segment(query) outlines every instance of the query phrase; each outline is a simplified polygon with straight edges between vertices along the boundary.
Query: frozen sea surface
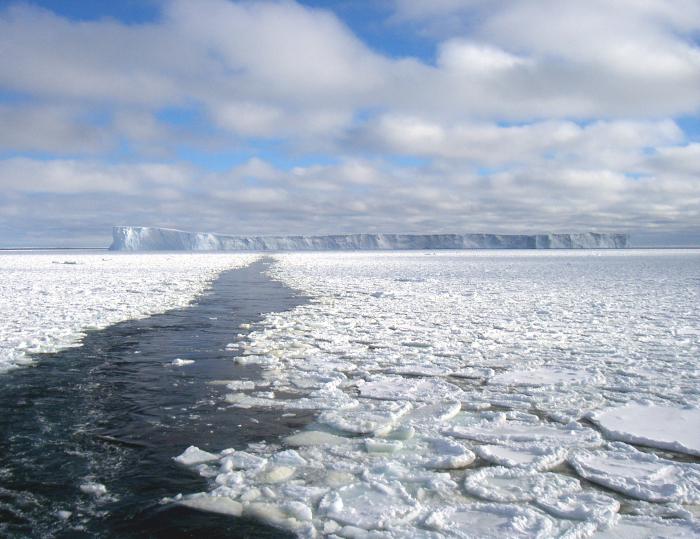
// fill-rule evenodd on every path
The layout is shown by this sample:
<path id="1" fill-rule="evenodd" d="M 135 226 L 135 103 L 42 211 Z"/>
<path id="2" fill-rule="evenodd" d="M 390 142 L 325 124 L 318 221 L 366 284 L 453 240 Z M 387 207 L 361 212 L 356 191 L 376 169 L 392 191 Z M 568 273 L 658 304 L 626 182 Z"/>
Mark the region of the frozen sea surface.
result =
<path id="1" fill-rule="evenodd" d="M 268 314 L 243 343 L 240 363 L 260 365 L 264 377 L 252 387 L 232 383 L 226 402 L 252 412 L 269 407 L 288 414 L 313 412 L 317 420 L 281 445 L 270 443 L 237 450 L 223 447 L 203 457 L 194 448 L 180 457 L 210 481 L 209 492 L 188 493 L 171 500 L 191 507 L 257 519 L 304 537 L 390 538 L 397 537 L 699 537 L 700 464 L 696 453 L 700 396 L 700 253 L 696 251 L 312 253 L 276 255 L 270 274 L 312 300 L 286 313 Z"/>
<path id="2" fill-rule="evenodd" d="M 152 254 L 94 253 L 55 251 L 40 253 L 0 252 L 0 372 L 30 362 L 30 354 L 52 352 L 78 345 L 86 330 L 103 328 L 128 319 L 136 319 L 186 305 L 202 292 L 221 271 L 244 266 L 257 257 L 250 254 L 196 254 L 184 253 Z"/>

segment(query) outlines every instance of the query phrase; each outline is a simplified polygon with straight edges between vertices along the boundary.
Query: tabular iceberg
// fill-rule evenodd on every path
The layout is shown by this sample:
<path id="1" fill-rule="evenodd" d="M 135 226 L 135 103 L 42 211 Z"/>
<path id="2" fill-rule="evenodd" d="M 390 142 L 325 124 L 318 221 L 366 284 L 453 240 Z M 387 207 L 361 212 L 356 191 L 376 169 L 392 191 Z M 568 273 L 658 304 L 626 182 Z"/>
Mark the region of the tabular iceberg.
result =
<path id="1" fill-rule="evenodd" d="M 117 226 L 113 228 L 113 242 L 109 250 L 122 251 L 146 251 L 161 250 L 194 251 L 298 251 L 321 250 L 398 250 L 421 249 L 577 249 L 600 248 L 616 249 L 627 247 L 629 237 L 625 234 L 593 233 L 518 235 L 480 234 L 359 234 L 312 236 L 232 236 L 153 227 Z"/>

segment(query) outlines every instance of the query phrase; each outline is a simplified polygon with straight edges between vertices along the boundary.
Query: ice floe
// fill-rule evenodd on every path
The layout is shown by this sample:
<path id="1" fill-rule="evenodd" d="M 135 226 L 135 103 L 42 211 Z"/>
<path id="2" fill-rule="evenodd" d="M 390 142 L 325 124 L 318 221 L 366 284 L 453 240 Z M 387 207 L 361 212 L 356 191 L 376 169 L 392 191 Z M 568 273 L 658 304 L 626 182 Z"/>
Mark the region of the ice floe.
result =
<path id="1" fill-rule="evenodd" d="M 544 387 L 549 390 L 547 386 L 551 386 L 588 385 L 600 384 L 604 382 L 604 377 L 598 372 L 579 369 L 567 368 L 561 368 L 554 366 L 540 368 L 527 370 L 514 370 L 501 373 L 494 376 L 489 379 L 489 384 Z"/>
<path id="2" fill-rule="evenodd" d="M 700 527 L 697 523 L 686 520 L 680 520 L 627 516 L 621 516 L 613 527 L 606 529 L 602 529 L 591 536 L 595 539 L 697 539 L 700 535 Z"/>
<path id="3" fill-rule="evenodd" d="M 581 487 L 580 483 L 576 478 L 551 472 L 539 472 L 527 470 L 519 470 L 502 467 L 488 467 L 467 474 L 464 484 L 465 489 L 468 493 L 486 500 L 497 502 L 522 502 L 553 498 L 579 491 Z"/>
<path id="4" fill-rule="evenodd" d="M 437 399 L 447 400 L 452 399 L 459 399 L 462 395 L 462 390 L 457 386 L 438 378 L 407 378 L 400 376 L 382 376 L 373 378 L 370 382 L 360 381 L 357 384 L 360 396 L 367 398 L 390 400 L 404 400 L 414 402 L 432 402 Z"/>
<path id="5" fill-rule="evenodd" d="M 172 366 L 179 367 L 190 365 L 195 363 L 195 361 L 193 360 L 179 358 L 175 358 L 171 363 Z"/>
<path id="6" fill-rule="evenodd" d="M 90 481 L 82 484 L 79 487 L 82 492 L 88 494 L 98 497 L 103 496 L 107 494 L 107 489 L 105 485 L 100 483 Z"/>
<path id="7" fill-rule="evenodd" d="M 575 422 L 564 425 L 541 421 L 537 418 L 517 419 L 509 419 L 505 413 L 500 413 L 483 419 L 472 420 L 470 417 L 463 421 L 458 417 L 454 424 L 444 429 L 445 433 L 455 437 L 467 439 L 490 444 L 531 443 L 537 442 L 547 446 L 572 447 L 596 447 L 601 445 L 603 441 L 599 433 L 592 429 Z"/>
<path id="8" fill-rule="evenodd" d="M 218 459 L 218 456 L 200 449 L 195 446 L 190 446 L 180 455 L 172 459 L 183 465 L 192 465 L 204 463 Z"/>
<path id="9" fill-rule="evenodd" d="M 551 496 L 547 495 L 535 500 L 536 505 L 551 515 L 560 518 L 593 522 L 608 527 L 614 525 L 620 506 L 620 502 L 608 495 L 593 491 L 582 491 Z"/>
<path id="10" fill-rule="evenodd" d="M 608 438 L 621 441 L 696 455 L 700 456 L 700 408 L 694 407 L 683 407 L 652 404 L 629 403 L 623 406 L 608 408 L 591 413 L 590 417 L 603 431 Z"/>
<path id="11" fill-rule="evenodd" d="M 499 445 L 486 445 L 477 445 L 475 450 L 481 458 L 491 463 L 502 466 L 511 467 L 520 467 L 540 471 L 545 471 L 555 467 L 561 464 L 565 461 L 568 454 L 568 448 L 564 447 L 551 447 L 540 444 L 514 444 L 509 446 Z"/>
<path id="12" fill-rule="evenodd" d="M 556 534 L 556 524 L 545 515 L 531 508 L 500 504 L 473 503 L 468 505 L 447 508 L 434 511 L 425 520 L 425 526 L 441 532 L 444 536 L 465 539 L 510 539 L 523 538 L 543 539 L 551 537 Z"/>
<path id="13" fill-rule="evenodd" d="M 318 507 L 319 513 L 342 524 L 351 525 L 367 530 L 387 528 L 391 526 L 399 525 L 411 520 L 417 516 L 421 508 L 419 504 L 410 496 L 400 484 L 375 484 L 357 483 L 343 487 L 326 494 L 320 501 Z"/>
<path id="14" fill-rule="evenodd" d="M 412 410 L 413 406 L 410 402 L 401 401 L 397 402 L 391 401 L 368 402 L 363 400 L 358 406 L 344 410 L 329 410 L 322 413 L 317 420 L 321 423 L 349 434 L 388 434 L 398 422 L 400 418 Z"/>
<path id="15" fill-rule="evenodd" d="M 570 457 L 569 462 L 581 477 L 634 498 L 654 502 L 700 503 L 700 465 L 673 461 L 649 453 L 645 453 L 621 442 L 611 443 L 609 449 L 593 451 L 579 451 Z"/>

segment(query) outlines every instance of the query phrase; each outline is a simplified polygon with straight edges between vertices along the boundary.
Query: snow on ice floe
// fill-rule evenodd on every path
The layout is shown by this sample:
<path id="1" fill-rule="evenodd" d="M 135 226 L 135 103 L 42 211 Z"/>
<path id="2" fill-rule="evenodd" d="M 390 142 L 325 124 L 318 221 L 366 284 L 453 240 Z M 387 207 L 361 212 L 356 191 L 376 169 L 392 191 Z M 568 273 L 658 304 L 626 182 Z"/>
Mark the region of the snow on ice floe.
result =
<path id="1" fill-rule="evenodd" d="M 218 456 L 200 449 L 195 446 L 190 446 L 180 455 L 174 458 L 175 461 L 185 465 L 190 465 L 199 464 L 219 459 Z"/>
<path id="2" fill-rule="evenodd" d="M 362 381 L 358 382 L 359 391 L 361 396 L 366 398 L 390 400 L 402 400 L 418 402 L 431 402 L 437 399 L 459 399 L 462 394 L 461 388 L 439 378 L 405 378 L 401 376 L 381 376 L 367 382 Z"/>
<path id="3" fill-rule="evenodd" d="M 697 523 L 686 520 L 656 518 L 632 516 L 621 516 L 612 527 L 601 529 L 591 536 L 594 539 L 695 539 L 700 537 L 700 527 Z"/>
<path id="4" fill-rule="evenodd" d="M 388 434 L 397 423 L 400 418 L 406 414 L 414 407 L 410 402 L 381 401 L 379 402 L 362 402 L 360 406 L 344 410 L 328 410 L 322 413 L 318 419 L 320 423 L 349 434 Z"/>
<path id="5" fill-rule="evenodd" d="M 312 299 L 290 312 L 269 314 L 242 340 L 240 362 L 261 366 L 261 381 L 231 385 L 230 406 L 311 412 L 313 419 L 307 427 L 281 440 L 218 453 L 217 460 L 192 465 L 212 486 L 202 497 L 229 499 L 214 505 L 289 530 L 301 537 L 403 538 L 412 537 L 539 537 L 584 538 L 599 533 L 626 533 L 641 520 L 670 537 L 694 530 L 687 493 L 695 488 L 691 464 L 640 460 L 607 441 L 589 420 L 599 412 L 639 400 L 687 410 L 700 405 L 699 335 L 686 329 L 697 326 L 699 301 L 686 284 L 697 278 L 698 255 L 686 252 L 631 252 L 621 253 L 446 253 L 298 254 L 278 255 L 269 273 Z M 663 491 L 665 473 L 687 494 L 662 503 L 636 500 L 635 485 Z M 624 487 L 611 496 L 608 484 L 595 482 L 595 475 L 611 476 Z M 576 477 L 564 462 L 580 462 Z M 618 515 L 620 504 L 632 515 Z"/>
<path id="6" fill-rule="evenodd" d="M 603 431 L 608 438 L 616 440 L 700 456 L 700 408 L 695 408 L 634 403 L 629 403 L 623 406 L 609 408 L 591 413 L 590 417 Z"/>
<path id="7" fill-rule="evenodd" d="M 581 489 L 580 482 L 575 478 L 551 472 L 540 472 L 528 470 L 519 470 L 502 467 L 488 467 L 467 474 L 464 484 L 465 489 L 468 493 L 483 499 L 496 502 L 525 502 L 543 499 L 557 498 L 562 495 L 573 493 Z"/>
<path id="8" fill-rule="evenodd" d="M 209 284 L 221 271 L 243 266 L 251 262 L 256 256 L 247 254 L 115 254 L 71 254 L 70 264 L 65 264 L 65 255 L 56 252 L 36 254 L 0 253 L 0 372 L 30 362 L 31 354 L 51 352 L 78 345 L 86 330 L 99 329 L 124 320 L 141 318 L 175 308 L 183 307 L 204 291 Z"/>
<path id="9" fill-rule="evenodd" d="M 486 461 L 501 466 L 526 468 L 531 470 L 544 471 L 551 469 L 563 463 L 566 459 L 568 455 L 568 449 L 565 447 L 552 447 L 540 444 L 516 444 L 508 446 L 498 445 L 486 445 L 477 445 L 475 450 L 480 457 Z"/>
<path id="10" fill-rule="evenodd" d="M 327 494 L 319 501 L 318 510 L 320 514 L 342 524 L 351 525 L 367 530 L 386 528 L 390 526 L 400 525 L 415 518 L 419 514 L 421 508 L 417 501 L 410 496 L 400 484 L 376 484 L 357 483 L 342 487 Z"/>
<path id="11" fill-rule="evenodd" d="M 489 379 L 489 384 L 544 387 L 542 388 L 550 389 L 546 386 L 592 385 L 600 384 L 604 382 L 604 378 L 599 372 L 593 371 L 592 372 L 581 369 L 565 368 L 559 368 L 555 366 L 550 366 L 528 370 L 514 370 L 501 373 L 494 376 Z"/>
<path id="12" fill-rule="evenodd" d="M 700 464 L 682 463 L 658 457 L 657 455 L 642 452 L 621 442 L 613 442 L 608 449 L 593 451 L 581 451 L 571 456 L 569 462 L 580 476 L 588 480 L 631 497 L 653 502 L 674 502 L 694 504 L 700 503 Z"/>
<path id="13" fill-rule="evenodd" d="M 545 496 L 535 500 L 536 505 L 551 515 L 565 519 L 591 522 L 602 527 L 608 527 L 615 524 L 620 506 L 620 502 L 608 495 L 593 491 L 582 491 L 551 496 Z"/>
<path id="14" fill-rule="evenodd" d="M 447 508 L 434 511 L 425 519 L 425 525 L 440 532 L 442 537 L 452 537 L 464 539 L 508 539 L 525 538 L 544 539 L 557 535 L 557 528 L 553 520 L 540 512 L 530 508 L 504 504 L 473 503 L 468 505 Z"/>
<path id="15" fill-rule="evenodd" d="M 597 447 L 603 444 L 603 440 L 599 433 L 592 429 L 575 422 L 564 425 L 550 422 L 543 422 L 535 416 L 516 415 L 514 419 L 509 419 L 507 414 L 503 413 L 474 415 L 473 414 L 458 416 L 453 424 L 445 428 L 443 432 L 452 436 L 489 444 L 539 443 L 545 446 L 564 447 Z"/>

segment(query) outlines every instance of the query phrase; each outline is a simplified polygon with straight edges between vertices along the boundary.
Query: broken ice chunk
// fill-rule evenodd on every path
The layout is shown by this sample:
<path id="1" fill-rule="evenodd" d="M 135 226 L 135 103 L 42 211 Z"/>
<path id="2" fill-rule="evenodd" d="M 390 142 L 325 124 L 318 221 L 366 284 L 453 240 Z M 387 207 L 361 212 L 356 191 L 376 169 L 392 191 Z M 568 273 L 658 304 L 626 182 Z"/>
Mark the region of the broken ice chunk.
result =
<path id="1" fill-rule="evenodd" d="M 195 361 L 193 360 L 188 359 L 176 358 L 171 363 L 172 366 L 180 367 L 190 365 L 195 363 Z"/>
<path id="2" fill-rule="evenodd" d="M 607 437 L 616 440 L 685 453 L 693 455 L 700 455 L 700 408 L 694 408 L 649 404 L 629 403 L 623 406 L 608 408 L 591 413 L 589 418 L 598 425 Z"/>
<path id="3" fill-rule="evenodd" d="M 376 483 L 358 483 L 340 488 L 327 494 L 319 504 L 319 511 L 326 517 L 341 523 L 355 526 L 365 530 L 380 529 L 408 522 L 418 515 L 420 507 L 414 499 L 398 484 L 391 485 Z"/>
<path id="4" fill-rule="evenodd" d="M 180 455 L 172 459 L 179 463 L 188 466 L 212 461 L 218 459 L 218 456 L 200 449 L 195 446 L 190 446 Z"/>
<path id="5" fill-rule="evenodd" d="M 471 494 L 487 500 L 498 502 L 515 502 L 532 501 L 545 498 L 552 498 L 579 491 L 581 487 L 580 482 L 575 478 L 551 472 L 539 472 L 499 467 L 491 467 L 481 469 L 467 475 L 464 482 L 465 490 Z"/>
<path id="6" fill-rule="evenodd" d="M 512 467 L 525 467 L 529 469 L 540 471 L 545 471 L 555 467 L 564 462 L 568 453 L 568 449 L 561 447 L 552 447 L 541 444 L 513 444 L 508 446 L 496 445 L 484 445 L 478 446 L 474 449 L 480 457 L 487 461 L 501 466 Z"/>
<path id="7" fill-rule="evenodd" d="M 613 498 L 604 494 L 592 491 L 571 493 L 553 497 L 548 496 L 535 500 L 536 505 L 555 517 L 575 520 L 590 521 L 607 526 L 613 525 L 617 513 L 620 508 L 620 503 Z"/>
<path id="8" fill-rule="evenodd" d="M 425 525 L 441 532 L 447 536 L 468 539 L 505 539 L 526 538 L 542 539 L 554 536 L 555 526 L 553 520 L 540 512 L 530 508 L 514 505 L 474 503 L 467 505 L 440 509 L 433 512 L 426 518 Z"/>
<path id="9" fill-rule="evenodd" d="M 537 369 L 521 370 L 512 370 L 498 374 L 489 379 L 489 384 L 524 386 L 558 386 L 579 385 L 584 384 L 590 386 L 604 383 L 605 379 L 599 372 L 553 366 L 546 366 Z"/>
<path id="10" fill-rule="evenodd" d="M 644 453 L 624 443 L 618 442 L 610 444 L 609 450 L 581 451 L 568 458 L 570 463 L 581 477 L 627 495 L 631 497 L 654 502 L 700 503 L 700 466 L 695 464 L 684 464 L 661 458 L 653 454 Z"/>
<path id="11" fill-rule="evenodd" d="M 438 378 L 406 378 L 399 376 L 379 376 L 368 382 L 360 381 L 358 387 L 362 397 L 387 400 L 400 400 L 426 402 L 433 402 L 438 399 L 445 400 L 455 399 L 459 400 L 463 395 L 463 391 L 457 386 Z"/>
<path id="12" fill-rule="evenodd" d="M 592 429 L 583 426 L 575 422 L 565 425 L 531 421 L 515 420 L 508 420 L 503 416 L 498 416 L 491 420 L 456 422 L 456 424 L 445 429 L 443 433 L 456 437 L 494 444 L 507 444 L 521 442 L 539 442 L 551 446 L 574 447 L 597 447 L 603 444 L 603 440 L 599 433 Z"/>
<path id="13" fill-rule="evenodd" d="M 352 434 L 385 434 L 391 431 L 398 420 L 412 409 L 412 405 L 406 402 L 376 401 L 361 400 L 360 405 L 356 408 L 349 410 L 328 410 L 319 415 L 318 422 L 338 430 Z"/>
<path id="14" fill-rule="evenodd" d="M 700 527 L 697 523 L 686 520 L 667 519 L 629 516 L 623 515 L 612 528 L 600 530 L 591 537 L 595 539 L 658 539 L 662 538 L 685 539 L 697 539 L 700 535 Z"/>

